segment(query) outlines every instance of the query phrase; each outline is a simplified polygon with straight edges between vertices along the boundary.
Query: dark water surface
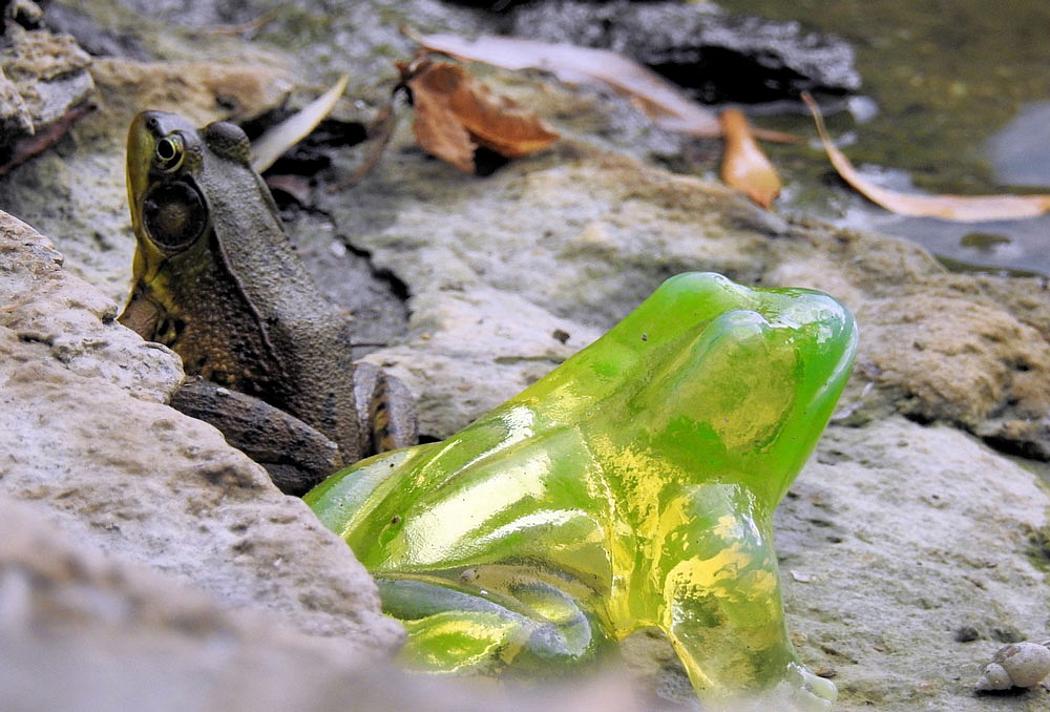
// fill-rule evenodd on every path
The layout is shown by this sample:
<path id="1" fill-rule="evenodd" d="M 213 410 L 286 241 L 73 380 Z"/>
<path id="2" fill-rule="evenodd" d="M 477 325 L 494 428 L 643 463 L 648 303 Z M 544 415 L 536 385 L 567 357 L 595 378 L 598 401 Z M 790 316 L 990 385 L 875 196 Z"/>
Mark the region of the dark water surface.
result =
<path id="1" fill-rule="evenodd" d="M 798 20 L 807 28 L 840 35 L 854 45 L 863 82 L 861 93 L 875 102 L 853 101 L 854 113 L 844 111 L 829 117 L 829 127 L 842 148 L 864 174 L 889 187 L 939 193 L 1050 192 L 1050 0 L 1013 0 L 993 3 L 981 0 L 723 0 L 718 4 L 733 12 L 758 15 L 776 20 Z M 909 237 L 951 262 L 1050 274 L 1050 217 L 1021 221 L 964 224 L 896 217 L 868 203 L 827 174 L 830 168 L 810 146 L 772 147 L 768 150 L 788 183 L 781 209 L 804 209 L 839 223 Z M 759 124 L 813 136 L 810 119 L 800 116 L 760 117 Z"/>

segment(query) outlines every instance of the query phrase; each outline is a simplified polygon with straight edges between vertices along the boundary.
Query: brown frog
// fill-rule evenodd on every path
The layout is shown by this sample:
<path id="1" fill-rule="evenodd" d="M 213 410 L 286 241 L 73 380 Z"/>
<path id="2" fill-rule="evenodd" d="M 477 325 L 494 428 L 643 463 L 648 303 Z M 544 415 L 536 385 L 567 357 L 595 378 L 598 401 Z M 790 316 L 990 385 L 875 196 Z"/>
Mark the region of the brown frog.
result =
<path id="1" fill-rule="evenodd" d="M 119 320 L 146 338 L 168 345 L 182 357 L 186 373 L 199 377 L 187 381 L 173 398 L 172 406 L 217 426 L 231 442 L 266 467 L 275 483 L 289 494 L 302 494 L 339 467 L 373 453 L 416 443 L 416 426 L 411 397 L 404 385 L 372 365 L 352 362 L 349 321 L 322 296 L 289 241 L 268 188 L 249 162 L 250 142 L 242 130 L 230 122 L 215 122 L 199 130 L 181 116 L 148 110 L 134 118 L 128 136 L 127 182 L 132 223 L 137 242 L 132 293 Z"/>

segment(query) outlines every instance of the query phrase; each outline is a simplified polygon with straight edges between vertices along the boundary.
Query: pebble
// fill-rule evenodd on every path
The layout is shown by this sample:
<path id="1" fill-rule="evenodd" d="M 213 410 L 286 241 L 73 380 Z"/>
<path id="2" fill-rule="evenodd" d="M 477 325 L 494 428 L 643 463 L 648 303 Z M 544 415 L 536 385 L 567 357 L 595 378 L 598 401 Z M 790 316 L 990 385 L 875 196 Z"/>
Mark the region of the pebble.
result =
<path id="1" fill-rule="evenodd" d="M 1023 688 L 1036 687 L 1050 672 L 1050 649 L 1047 645 L 1030 642 L 1008 644 L 996 652 L 992 662 L 985 666 L 981 677 L 974 688 L 978 691 L 993 691 L 1010 689 L 1014 687 Z"/>

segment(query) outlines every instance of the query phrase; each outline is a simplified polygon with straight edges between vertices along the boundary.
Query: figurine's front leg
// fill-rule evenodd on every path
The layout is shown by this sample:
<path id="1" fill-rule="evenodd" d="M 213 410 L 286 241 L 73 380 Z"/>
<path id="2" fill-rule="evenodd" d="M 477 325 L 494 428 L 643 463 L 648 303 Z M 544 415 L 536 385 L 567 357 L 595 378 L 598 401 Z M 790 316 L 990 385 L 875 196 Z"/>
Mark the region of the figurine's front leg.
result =
<path id="1" fill-rule="evenodd" d="M 409 637 L 400 657 L 409 667 L 448 673 L 495 674 L 511 668 L 517 672 L 558 676 L 595 661 L 605 642 L 604 635 L 580 602 L 558 588 L 539 579 L 526 576 L 492 577 L 475 573 L 479 569 L 466 569 L 461 578 L 491 579 L 483 585 L 451 582 L 433 576 L 377 577 L 384 612 L 397 618 L 405 625 Z"/>
<path id="2" fill-rule="evenodd" d="M 690 488 L 673 500 L 663 519 L 670 525 L 660 550 L 657 572 L 662 585 L 660 622 L 699 693 L 713 702 L 744 690 L 758 691 L 777 690 L 788 695 L 804 709 L 827 710 L 837 694 L 833 684 L 812 674 L 801 665 L 787 637 L 781 600 L 776 556 L 772 546 L 770 512 L 746 489 L 734 485 L 710 484 Z"/>

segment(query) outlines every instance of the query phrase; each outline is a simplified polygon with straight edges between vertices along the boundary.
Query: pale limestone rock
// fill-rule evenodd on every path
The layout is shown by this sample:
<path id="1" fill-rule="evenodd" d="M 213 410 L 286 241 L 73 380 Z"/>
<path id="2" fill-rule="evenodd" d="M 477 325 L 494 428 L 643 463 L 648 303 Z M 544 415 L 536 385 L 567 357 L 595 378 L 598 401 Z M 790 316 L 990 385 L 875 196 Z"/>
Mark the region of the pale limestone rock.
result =
<path id="1" fill-rule="evenodd" d="M 146 710 L 153 712 L 333 712 L 345 710 L 380 712 L 397 709 L 426 709 L 435 712 L 540 712 L 553 708 L 575 711 L 640 712 L 635 692 L 620 678 L 604 677 L 546 689 L 506 691 L 491 685 L 435 679 L 401 673 L 380 656 L 352 649 L 344 639 L 309 636 L 287 628 L 263 612 L 233 609 L 162 574 L 100 554 L 83 541 L 72 542 L 44 503 L 17 503 L 0 496 L 0 684 L 5 712 L 52 712 L 56 710 L 103 712 Z"/>
<path id="2" fill-rule="evenodd" d="M 15 140 L 42 132 L 50 125 L 60 120 L 69 111 L 89 98 L 94 88 L 91 75 L 88 70 L 92 60 L 69 35 L 56 35 L 44 29 L 27 31 L 13 22 L 8 22 L 5 39 L 0 52 L 0 146 L 7 146 Z"/>

